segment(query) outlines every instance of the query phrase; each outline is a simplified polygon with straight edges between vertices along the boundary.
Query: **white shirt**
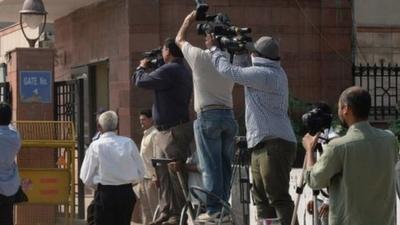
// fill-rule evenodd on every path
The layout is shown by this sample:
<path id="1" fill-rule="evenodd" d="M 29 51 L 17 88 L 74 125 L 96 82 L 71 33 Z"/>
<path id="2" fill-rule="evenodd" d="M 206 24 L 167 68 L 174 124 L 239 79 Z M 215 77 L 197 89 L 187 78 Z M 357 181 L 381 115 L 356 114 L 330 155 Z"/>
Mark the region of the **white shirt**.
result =
<path id="1" fill-rule="evenodd" d="M 92 142 L 88 148 L 80 172 L 80 177 L 84 184 L 95 189 L 99 183 L 103 185 L 121 185 L 140 181 L 144 175 L 144 166 L 137 147 L 133 140 L 127 137 L 119 136 L 113 132 L 107 132 L 102 134 L 98 140 Z"/>
<path id="2" fill-rule="evenodd" d="M 207 50 L 203 50 L 197 47 L 192 46 L 189 42 L 184 42 L 182 48 L 182 52 L 191 69 L 193 73 L 194 102 L 194 107 L 196 112 L 200 113 L 202 108 L 209 105 L 222 105 L 231 108 L 233 107 L 232 92 L 234 84 L 232 80 L 224 77 L 219 74 L 214 67 L 211 62 L 211 53 Z"/>
<path id="3" fill-rule="evenodd" d="M 144 134 L 141 143 L 140 151 L 140 155 L 144 163 L 144 169 L 145 173 L 144 177 L 150 179 L 154 176 L 155 176 L 155 170 L 150 159 L 154 157 L 154 138 L 158 131 L 157 130 L 154 126 L 152 126 L 144 131 Z"/>

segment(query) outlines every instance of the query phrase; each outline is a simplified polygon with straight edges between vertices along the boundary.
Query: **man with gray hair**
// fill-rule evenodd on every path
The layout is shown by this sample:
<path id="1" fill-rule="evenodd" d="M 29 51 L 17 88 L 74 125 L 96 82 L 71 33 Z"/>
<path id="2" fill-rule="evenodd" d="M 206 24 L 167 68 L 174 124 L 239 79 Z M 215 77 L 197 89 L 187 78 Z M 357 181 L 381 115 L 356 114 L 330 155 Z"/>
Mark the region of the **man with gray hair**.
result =
<path id="1" fill-rule="evenodd" d="M 98 139 L 92 142 L 86 152 L 80 173 L 80 177 L 85 185 L 96 190 L 94 200 L 94 219 L 96 225 L 108 225 L 113 224 L 126 225 L 130 225 L 131 216 L 136 200 L 135 194 L 132 189 L 132 183 L 140 181 L 144 175 L 144 166 L 137 147 L 133 140 L 127 137 L 120 136 L 116 134 L 118 123 L 118 117 L 114 111 L 106 111 L 100 115 L 97 126 L 102 135 Z"/>

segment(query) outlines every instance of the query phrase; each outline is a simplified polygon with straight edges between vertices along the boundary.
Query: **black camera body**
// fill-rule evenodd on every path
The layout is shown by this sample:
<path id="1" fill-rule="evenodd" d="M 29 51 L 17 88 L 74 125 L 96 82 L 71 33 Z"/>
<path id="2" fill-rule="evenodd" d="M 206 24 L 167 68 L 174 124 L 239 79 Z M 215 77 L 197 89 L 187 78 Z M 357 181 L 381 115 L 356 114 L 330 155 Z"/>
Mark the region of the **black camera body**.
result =
<path id="1" fill-rule="evenodd" d="M 235 139 L 236 146 L 241 149 L 246 149 L 248 148 L 247 143 L 247 141 L 246 136 L 236 136 Z"/>
<path id="2" fill-rule="evenodd" d="M 162 55 L 162 48 L 160 47 L 143 53 L 143 56 L 147 59 L 149 60 L 149 65 L 148 63 L 149 68 L 154 69 L 156 69 L 163 65 L 164 65 L 164 61 Z"/>
<path id="3" fill-rule="evenodd" d="M 195 0 L 196 4 L 196 20 L 201 21 L 207 20 L 206 19 L 206 14 L 208 10 L 209 7 L 208 4 L 206 4 L 205 0 Z"/>
<path id="4" fill-rule="evenodd" d="M 305 126 L 307 130 L 311 135 L 315 135 L 316 133 L 321 132 L 325 129 L 330 128 L 331 126 L 333 116 L 330 112 L 326 112 L 323 108 L 320 107 L 316 107 L 311 110 L 303 115 L 302 118 L 303 125 Z"/>
<path id="5" fill-rule="evenodd" d="M 208 6 L 204 0 L 196 0 L 196 20 L 201 21 L 205 21 L 205 23 L 197 24 L 196 30 L 199 35 L 205 35 L 208 33 L 212 33 L 218 41 L 220 48 L 229 52 L 237 52 L 245 49 L 247 42 L 252 42 L 252 38 L 247 35 L 251 33 L 251 28 L 243 28 L 232 25 L 230 21 L 229 17 L 221 13 L 217 13 L 216 15 L 207 15 Z"/>

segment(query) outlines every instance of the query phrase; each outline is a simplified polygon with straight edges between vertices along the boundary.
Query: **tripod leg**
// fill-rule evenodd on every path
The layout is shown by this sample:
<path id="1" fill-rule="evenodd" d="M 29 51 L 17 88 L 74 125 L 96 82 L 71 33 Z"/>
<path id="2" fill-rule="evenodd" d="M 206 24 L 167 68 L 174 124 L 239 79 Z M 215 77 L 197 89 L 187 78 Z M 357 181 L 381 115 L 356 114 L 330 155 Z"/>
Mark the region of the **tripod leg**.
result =
<path id="1" fill-rule="evenodd" d="M 249 170 L 248 166 L 244 165 L 245 166 L 239 166 L 239 171 L 240 191 L 240 201 L 242 205 L 242 207 L 243 221 L 244 225 L 249 225 L 250 218 L 249 214 L 250 194 L 250 189 L 249 174 Z M 243 173 L 242 168 L 244 171 L 245 170 L 243 175 Z"/>
<path id="2" fill-rule="evenodd" d="M 181 172 L 178 171 L 176 174 L 177 174 L 179 181 L 180 184 L 186 201 L 186 206 L 189 212 L 189 218 L 192 222 L 193 221 L 195 220 L 194 215 L 194 210 L 190 201 L 190 199 L 188 191 L 186 190 L 185 183 L 186 185 L 185 180 Z"/>
<path id="3" fill-rule="evenodd" d="M 318 207 L 317 196 L 315 195 L 313 195 L 313 225 L 318 225 Z"/>
<path id="4" fill-rule="evenodd" d="M 297 220 L 297 212 L 300 200 L 301 194 L 303 193 L 304 181 L 304 174 L 306 166 L 306 162 L 307 160 L 308 159 L 304 158 L 302 171 L 301 174 L 299 181 L 298 179 L 297 191 L 296 189 L 297 194 L 295 203 L 292 217 L 291 224 L 291 225 L 295 225 Z"/>

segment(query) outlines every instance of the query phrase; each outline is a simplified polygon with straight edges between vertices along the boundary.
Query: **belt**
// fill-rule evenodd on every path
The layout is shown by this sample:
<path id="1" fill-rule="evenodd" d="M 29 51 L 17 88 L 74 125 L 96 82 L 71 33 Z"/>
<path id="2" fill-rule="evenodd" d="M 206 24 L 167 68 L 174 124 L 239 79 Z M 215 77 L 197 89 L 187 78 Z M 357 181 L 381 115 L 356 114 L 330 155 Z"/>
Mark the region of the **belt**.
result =
<path id="1" fill-rule="evenodd" d="M 127 184 L 117 185 L 103 185 L 99 183 L 98 186 L 97 190 L 108 190 L 119 189 L 132 188 L 132 184 L 131 183 Z"/>
<path id="2" fill-rule="evenodd" d="M 200 111 L 203 112 L 210 110 L 216 110 L 220 109 L 231 110 L 233 109 L 229 107 L 224 105 L 218 105 L 214 104 L 216 105 L 208 105 L 201 107 Z"/>
<path id="3" fill-rule="evenodd" d="M 272 139 L 263 140 L 260 142 L 255 146 L 251 148 L 248 149 L 252 151 L 264 148 L 266 145 L 279 140 L 281 138 L 270 138 Z"/>
<path id="4" fill-rule="evenodd" d="M 169 130 L 169 129 L 178 125 L 183 124 L 188 122 L 188 120 L 180 120 L 173 123 L 169 124 L 156 125 L 156 127 L 158 131 L 162 131 Z"/>

